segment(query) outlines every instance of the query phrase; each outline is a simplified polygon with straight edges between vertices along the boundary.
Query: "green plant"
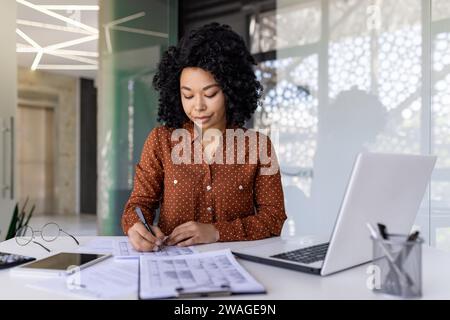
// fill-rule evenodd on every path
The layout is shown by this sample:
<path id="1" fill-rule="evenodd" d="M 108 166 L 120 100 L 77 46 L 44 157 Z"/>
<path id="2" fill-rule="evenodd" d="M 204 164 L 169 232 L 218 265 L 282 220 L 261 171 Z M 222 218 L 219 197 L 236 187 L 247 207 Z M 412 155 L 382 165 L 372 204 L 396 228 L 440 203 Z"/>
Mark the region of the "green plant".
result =
<path id="1" fill-rule="evenodd" d="M 35 205 L 32 206 L 28 214 L 25 211 L 26 206 L 28 202 L 29 198 L 27 197 L 21 211 L 19 213 L 19 203 L 16 204 L 14 210 L 11 222 L 8 231 L 6 239 L 10 239 L 15 237 L 17 231 L 21 228 L 28 225 L 28 224 L 35 209 Z"/>

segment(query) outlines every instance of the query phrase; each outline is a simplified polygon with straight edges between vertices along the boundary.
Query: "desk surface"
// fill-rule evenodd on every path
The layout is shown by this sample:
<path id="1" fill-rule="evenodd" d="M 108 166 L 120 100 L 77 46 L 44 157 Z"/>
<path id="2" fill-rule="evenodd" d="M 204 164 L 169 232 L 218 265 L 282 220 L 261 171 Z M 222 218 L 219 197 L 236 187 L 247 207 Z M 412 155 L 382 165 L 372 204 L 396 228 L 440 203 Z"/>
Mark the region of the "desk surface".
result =
<path id="1" fill-rule="evenodd" d="M 366 285 L 369 275 L 366 271 L 369 264 L 364 265 L 324 277 L 273 267 L 239 259 L 237 260 L 259 281 L 265 286 L 268 294 L 230 296 L 225 299 L 253 299 L 257 300 L 266 299 L 376 299 L 392 299 L 392 297 L 373 293 Z M 423 299 L 450 299 L 450 255 L 437 249 L 424 246 L 423 251 Z M 30 278 L 11 277 L 8 269 L 0 271 L 0 299 L 73 299 L 73 296 L 54 294 L 31 288 L 26 285 L 30 283 Z M 50 254 L 38 246 L 30 244 L 24 247 L 19 246 L 13 239 L 0 243 L 0 251 L 25 255 L 42 258 Z M 232 242 L 230 243 L 218 243 L 197 246 L 199 251 L 207 251 L 228 248 L 232 249 L 253 244 L 256 242 Z M 78 247 L 68 238 L 62 237 L 48 246 L 53 250 L 52 254 L 58 251 L 75 251 Z M 79 237 L 81 245 L 95 237 Z M 137 295 L 120 297 L 124 299 L 136 299 Z M 259 241 L 271 241 L 269 239 Z"/>

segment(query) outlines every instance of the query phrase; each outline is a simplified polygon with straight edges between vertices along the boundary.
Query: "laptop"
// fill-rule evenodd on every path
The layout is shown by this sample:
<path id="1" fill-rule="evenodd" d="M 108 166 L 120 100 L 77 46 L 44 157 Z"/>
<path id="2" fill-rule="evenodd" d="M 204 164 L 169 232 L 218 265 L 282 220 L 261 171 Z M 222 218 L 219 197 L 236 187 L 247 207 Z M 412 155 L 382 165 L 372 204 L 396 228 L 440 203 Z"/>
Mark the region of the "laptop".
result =
<path id="1" fill-rule="evenodd" d="M 233 251 L 235 255 L 243 259 L 304 272 L 325 276 L 343 270 L 371 261 L 372 253 L 372 245 L 366 223 L 384 223 L 392 233 L 406 234 L 410 232 L 415 219 L 436 161 L 436 156 L 367 153 L 361 153 L 357 155 L 333 230 L 331 238 L 324 241 L 317 240 L 309 244 L 302 244 L 297 240 L 277 238 L 261 242 L 261 244 L 244 247 Z"/>

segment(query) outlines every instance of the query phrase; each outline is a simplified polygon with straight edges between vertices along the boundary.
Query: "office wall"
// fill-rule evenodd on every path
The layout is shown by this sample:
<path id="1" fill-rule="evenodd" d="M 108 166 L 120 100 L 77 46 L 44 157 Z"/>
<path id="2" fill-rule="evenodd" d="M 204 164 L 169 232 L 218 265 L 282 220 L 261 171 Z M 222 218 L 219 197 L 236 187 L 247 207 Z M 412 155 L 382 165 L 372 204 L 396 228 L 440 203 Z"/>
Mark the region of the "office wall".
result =
<path id="1" fill-rule="evenodd" d="M 177 1 L 154 0 L 148 1 L 134 0 L 130 1 L 113 0 L 100 2 L 99 24 L 104 27 L 99 40 L 100 67 L 98 77 L 98 160 L 97 211 L 99 235 L 122 235 L 120 220 L 124 206 L 132 190 L 135 167 L 139 159 L 145 139 L 152 128 L 156 125 L 157 111 L 157 96 L 151 86 L 156 67 L 162 53 L 170 43 L 175 43 L 177 39 Z"/>
<path id="2" fill-rule="evenodd" d="M 242 36 L 246 41 L 248 37 L 247 16 L 248 12 L 243 9 L 242 1 L 238 0 L 219 1 L 203 0 L 198 1 L 180 0 L 180 24 L 179 29 L 180 33 L 180 37 L 192 30 L 206 24 L 214 21 L 220 23 L 232 26 L 233 30 Z M 259 0 L 248 0 L 247 3 L 255 3 Z"/>
<path id="3" fill-rule="evenodd" d="M 78 78 L 50 73 L 42 71 L 32 71 L 28 68 L 18 67 L 18 103 L 29 107 L 40 108 L 50 107 L 54 114 L 54 126 L 51 130 L 54 140 L 54 157 L 52 166 L 53 170 L 54 200 L 51 211 L 41 213 L 72 214 L 76 214 L 76 156 L 77 113 Z M 36 177 L 41 173 L 34 170 L 27 170 L 26 176 L 18 177 L 24 181 L 23 185 L 30 184 L 32 180 L 45 182 L 45 177 L 40 178 Z M 19 200 L 23 203 L 24 199 L 30 194 L 39 194 L 41 190 L 33 190 L 40 186 L 28 186 L 28 190 L 18 190 Z M 23 139 L 19 142 L 22 150 L 33 150 L 37 140 L 29 140 Z M 21 123 L 17 122 L 16 130 L 21 130 Z M 45 144 L 39 149 L 46 149 Z"/>

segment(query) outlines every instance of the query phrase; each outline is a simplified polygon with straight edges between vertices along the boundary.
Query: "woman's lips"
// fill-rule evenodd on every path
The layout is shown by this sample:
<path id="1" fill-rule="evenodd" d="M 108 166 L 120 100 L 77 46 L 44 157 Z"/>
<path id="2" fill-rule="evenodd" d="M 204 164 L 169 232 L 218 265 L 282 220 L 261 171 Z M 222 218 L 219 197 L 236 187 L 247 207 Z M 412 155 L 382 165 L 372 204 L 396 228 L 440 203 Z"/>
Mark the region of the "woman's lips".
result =
<path id="1" fill-rule="evenodd" d="M 199 122 L 204 123 L 208 121 L 211 117 L 212 116 L 204 116 L 200 117 L 195 117 L 194 119 Z"/>

